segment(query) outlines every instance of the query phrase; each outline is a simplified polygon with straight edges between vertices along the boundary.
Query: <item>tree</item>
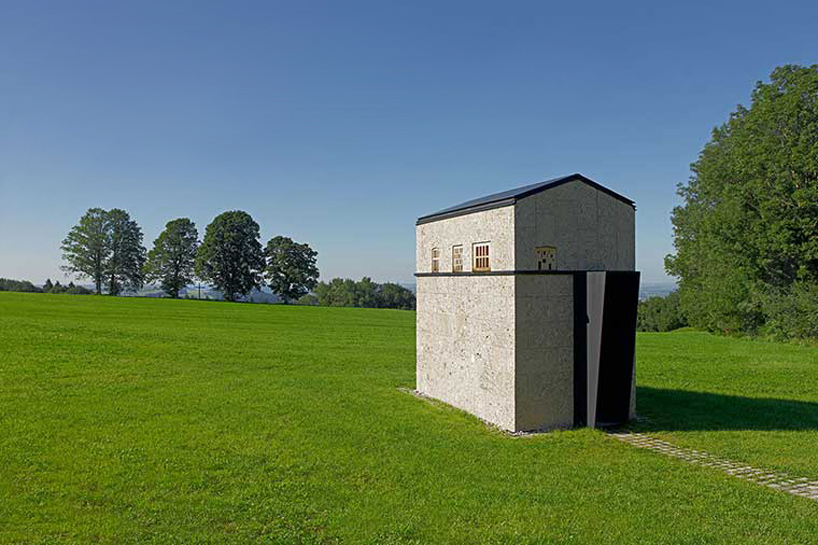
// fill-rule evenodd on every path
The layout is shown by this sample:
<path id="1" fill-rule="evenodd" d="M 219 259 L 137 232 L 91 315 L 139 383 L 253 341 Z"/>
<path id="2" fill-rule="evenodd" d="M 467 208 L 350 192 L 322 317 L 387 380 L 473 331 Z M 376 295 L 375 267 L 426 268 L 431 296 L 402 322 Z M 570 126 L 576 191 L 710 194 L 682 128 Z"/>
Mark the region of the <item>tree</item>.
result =
<path id="1" fill-rule="evenodd" d="M 282 297 L 286 304 L 305 295 L 317 285 L 319 271 L 316 265 L 317 252 L 311 249 L 309 245 L 294 242 L 290 237 L 277 236 L 268 241 L 265 251 L 266 267 L 264 273 L 265 278 L 272 291 Z"/>
<path id="2" fill-rule="evenodd" d="M 92 293 L 91 291 L 81 286 L 76 286 L 73 282 L 69 282 L 69 283 L 63 290 L 64 293 L 69 294 L 80 295 L 84 295 Z"/>
<path id="3" fill-rule="evenodd" d="M 673 292 L 665 296 L 654 296 L 638 303 L 637 326 L 637 331 L 656 332 L 664 332 L 671 331 L 686 326 L 687 322 L 681 310 L 680 301 L 678 292 Z"/>
<path id="4" fill-rule="evenodd" d="M 143 270 L 146 259 L 146 250 L 142 244 L 143 236 L 141 229 L 125 210 L 113 209 L 107 212 L 108 230 L 107 244 L 109 249 L 109 256 L 105 268 L 105 272 L 108 285 L 108 294 L 113 295 L 118 295 L 124 290 L 135 290 L 143 286 Z"/>
<path id="5" fill-rule="evenodd" d="M 818 283 L 818 116 L 818 64 L 810 67 L 786 66 L 774 69 L 769 83 L 757 82 L 749 109 L 740 105 L 725 124 L 713 130 L 712 138 L 691 167 L 692 175 L 687 185 L 680 185 L 678 192 L 684 203 L 673 211 L 675 254 L 666 258 L 666 270 L 678 278 L 682 309 L 693 326 L 716 331 L 760 332 L 773 312 L 780 315 L 782 299 L 790 310 L 797 313 Z M 803 318 L 810 319 L 814 314 L 806 313 Z"/>
<path id="6" fill-rule="evenodd" d="M 378 284 L 365 276 L 359 283 L 349 279 L 334 278 L 329 282 L 319 282 L 314 289 L 318 305 L 327 306 L 378 308 L 387 308 L 411 310 L 415 308 L 415 295 L 409 290 L 399 285 L 391 283 Z"/>
<path id="7" fill-rule="evenodd" d="M 180 290 L 192 282 L 194 278 L 195 261 L 199 244 L 197 231 L 194 223 L 189 218 L 178 218 L 167 223 L 164 230 L 154 242 L 154 246 L 148 254 L 145 270 L 145 278 L 151 282 L 158 280 L 163 290 L 172 298 L 178 298 Z"/>
<path id="8" fill-rule="evenodd" d="M 299 298 L 296 302 L 296 304 L 306 306 L 315 306 L 319 304 L 317 296 L 313 294 L 308 293 Z"/>
<path id="9" fill-rule="evenodd" d="M 49 277 L 45 282 L 43 286 L 43 292 L 48 293 L 53 289 L 54 285 L 50 279 Z"/>
<path id="10" fill-rule="evenodd" d="M 314 290 L 317 297 L 319 306 L 328 306 L 351 307 L 356 306 L 356 282 L 350 279 L 333 278 L 330 282 L 319 282 Z"/>
<path id="11" fill-rule="evenodd" d="M 207 226 L 204 239 L 198 250 L 196 260 L 196 274 L 222 292 L 225 300 L 234 301 L 248 294 L 252 289 L 260 286 L 261 272 L 264 267 L 264 259 L 260 242 L 259 226 L 248 213 L 241 211 L 228 211 L 219 215 Z"/>
<path id="12" fill-rule="evenodd" d="M 0 291 L 24 292 L 35 293 L 41 293 L 43 290 L 35 286 L 30 281 L 21 281 L 10 279 L 0 278 Z"/>
<path id="13" fill-rule="evenodd" d="M 62 243 L 63 258 L 67 263 L 62 268 L 67 272 L 72 273 L 81 278 L 89 278 L 93 280 L 97 294 L 101 294 L 106 270 L 106 265 L 110 254 L 108 213 L 100 208 L 91 208 L 82 217 L 77 225 L 72 228 Z"/>
<path id="14" fill-rule="evenodd" d="M 385 283 L 380 285 L 378 292 L 378 306 L 381 308 L 388 308 L 406 310 L 414 310 L 416 305 L 416 298 L 414 293 L 410 290 L 398 284 L 392 283 Z"/>

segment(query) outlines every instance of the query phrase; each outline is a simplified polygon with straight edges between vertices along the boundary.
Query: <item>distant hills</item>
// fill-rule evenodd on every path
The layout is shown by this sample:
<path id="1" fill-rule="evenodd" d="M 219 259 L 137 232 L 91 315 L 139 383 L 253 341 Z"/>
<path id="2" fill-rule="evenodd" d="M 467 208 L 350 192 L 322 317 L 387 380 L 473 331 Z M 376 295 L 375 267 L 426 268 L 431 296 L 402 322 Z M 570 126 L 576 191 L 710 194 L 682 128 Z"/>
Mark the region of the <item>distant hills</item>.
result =
<path id="1" fill-rule="evenodd" d="M 640 301 L 655 296 L 665 296 L 677 289 L 675 282 L 662 282 L 644 283 L 640 285 L 639 297 Z M 216 300 L 223 300 L 222 294 L 218 291 L 202 285 L 200 294 L 198 286 L 189 286 L 180 290 L 180 297 L 185 298 L 198 298 Z M 271 292 L 267 287 L 260 291 L 255 289 L 241 301 L 261 303 L 277 303 L 282 300 L 279 296 Z M 165 293 L 155 286 L 149 286 L 138 291 L 135 296 L 146 297 L 163 297 Z M 416 283 L 397 283 L 415 293 L 416 293 Z M 83 285 L 92 290 L 94 285 Z"/>
<path id="2" fill-rule="evenodd" d="M 660 283 L 641 283 L 640 287 L 639 298 L 642 300 L 655 296 L 665 296 L 677 290 L 677 285 L 673 282 L 662 282 Z"/>

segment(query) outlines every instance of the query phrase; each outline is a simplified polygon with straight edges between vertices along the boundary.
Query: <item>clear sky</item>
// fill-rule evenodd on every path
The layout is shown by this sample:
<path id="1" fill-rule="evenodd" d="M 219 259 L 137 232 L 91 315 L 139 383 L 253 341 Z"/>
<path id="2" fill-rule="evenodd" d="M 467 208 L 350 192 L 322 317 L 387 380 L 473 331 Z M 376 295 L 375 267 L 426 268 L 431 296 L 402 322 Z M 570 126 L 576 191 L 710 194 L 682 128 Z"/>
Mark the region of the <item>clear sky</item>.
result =
<path id="1" fill-rule="evenodd" d="M 647 282 L 665 281 L 662 260 L 672 248 L 669 214 L 676 202 L 675 185 L 688 179 L 690 164 L 717 125 L 740 103 L 747 104 L 753 86 L 779 64 L 818 62 L 818 2 L 765 2 L 763 9 L 750 2 L 389 2 L 200 2 L 45 2 L 36 0 L 0 2 L 0 276 L 33 280 L 62 279 L 59 242 L 88 207 L 126 208 L 144 229 L 148 248 L 168 220 L 187 215 L 201 231 L 216 214 L 229 209 L 246 209 L 261 226 L 264 241 L 280 233 L 308 243 L 318 251 L 322 278 L 371 276 L 377 281 L 413 281 L 415 218 L 474 197 L 578 171 L 637 201 L 637 265 Z"/>

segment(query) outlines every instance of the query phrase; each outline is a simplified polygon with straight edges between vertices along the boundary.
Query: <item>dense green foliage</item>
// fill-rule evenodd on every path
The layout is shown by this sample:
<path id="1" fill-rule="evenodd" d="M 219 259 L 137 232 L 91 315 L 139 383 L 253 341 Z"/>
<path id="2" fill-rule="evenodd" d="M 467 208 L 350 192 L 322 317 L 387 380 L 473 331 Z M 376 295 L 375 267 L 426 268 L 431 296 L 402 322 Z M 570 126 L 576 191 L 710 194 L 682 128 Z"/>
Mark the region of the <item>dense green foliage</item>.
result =
<path id="1" fill-rule="evenodd" d="M 104 284 L 109 295 L 118 295 L 123 291 L 135 291 L 143 285 L 143 269 L 146 251 L 142 243 L 143 235 L 141 229 L 125 210 L 117 209 L 105 210 L 100 208 L 91 208 L 81 218 L 79 223 L 71 229 L 62 243 L 63 258 L 66 263 L 63 267 L 65 271 L 80 278 L 90 278 L 94 282 L 97 295 L 101 293 Z"/>
<path id="2" fill-rule="evenodd" d="M 111 209 L 107 214 L 109 255 L 105 265 L 105 274 L 108 284 L 108 295 L 118 295 L 124 291 L 134 291 L 142 287 L 144 278 L 143 273 L 146 257 L 146 251 L 142 243 L 143 237 L 141 229 L 125 210 L 118 209 Z"/>
<path id="3" fill-rule="evenodd" d="M 625 445 L 597 431 L 580 430 L 512 438 L 455 409 L 415 397 L 395 387 L 414 388 L 415 366 L 414 312 L 233 304 L 181 300 L 0 294 L 0 543 L 582 543 L 605 544 L 650 543 L 810 543 L 818 533 L 818 505 L 710 470 Z M 638 335 L 639 411 L 651 418 L 643 426 L 678 443 L 761 466 L 816 478 L 818 350 L 684 332 Z"/>
<path id="4" fill-rule="evenodd" d="M 158 282 L 165 293 L 174 298 L 197 277 L 213 286 L 228 301 L 238 301 L 262 286 L 262 279 L 286 302 L 299 300 L 315 288 L 318 279 L 317 254 L 308 244 L 295 242 L 287 237 L 277 236 L 270 240 L 263 252 L 259 240 L 259 226 L 246 211 L 230 211 L 220 214 L 207 227 L 203 242 L 199 244 L 196 226 L 189 218 L 179 218 L 168 222 L 148 254 L 142 244 L 143 235 L 140 227 L 125 210 L 93 208 L 87 211 L 62 242 L 64 270 L 79 277 L 93 279 L 98 295 L 106 288 L 109 295 L 118 295 L 125 291 L 137 291 L 146 282 Z M 365 304 L 352 306 L 379 306 L 391 308 L 414 308 L 406 302 L 407 296 L 393 285 L 384 284 L 382 295 Z M 72 287 L 71 293 L 81 294 L 85 288 Z M 27 287 L 20 285 L 16 291 L 25 291 Z M 53 285 L 44 290 L 50 293 Z"/>
<path id="5" fill-rule="evenodd" d="M 62 243 L 63 258 L 66 262 L 62 269 L 69 273 L 73 274 L 80 278 L 89 278 L 95 283 L 96 294 L 101 294 L 106 268 L 106 264 L 110 254 L 109 235 L 110 231 L 107 219 L 107 211 L 100 208 L 90 208 L 80 219 L 79 223 L 71 229 L 69 233 Z"/>
<path id="6" fill-rule="evenodd" d="M 83 295 L 94 293 L 92 291 L 80 286 L 76 285 L 72 282 L 66 285 L 62 285 L 59 281 L 53 282 L 48 278 L 41 289 L 42 293 L 60 294 Z"/>
<path id="7" fill-rule="evenodd" d="M 196 275 L 221 291 L 226 301 L 235 301 L 248 294 L 254 288 L 261 288 L 261 274 L 265 264 L 261 245 L 259 241 L 260 234 L 258 225 L 249 214 L 243 211 L 228 211 L 219 215 L 207 226 L 204 239 L 198 250 L 195 267 Z"/>
<path id="8" fill-rule="evenodd" d="M 27 292 L 38 293 L 44 291 L 28 281 L 22 281 L 4 278 L 0 278 L 0 291 Z"/>
<path id="9" fill-rule="evenodd" d="M 645 332 L 668 332 L 688 325 L 687 321 L 682 311 L 678 292 L 673 292 L 666 296 L 654 296 L 639 302 L 638 306 L 637 325 L 637 330 Z"/>
<path id="10" fill-rule="evenodd" d="M 66 285 L 61 284 L 59 281 L 53 282 L 48 278 L 42 288 L 36 286 L 29 281 L 22 281 L 0 278 L 0 291 L 6 291 L 30 293 L 39 293 L 62 294 L 81 295 L 94 293 L 92 291 L 80 286 L 76 285 L 72 282 Z"/>
<path id="11" fill-rule="evenodd" d="M 775 69 L 768 83 L 759 82 L 754 90 L 750 107 L 739 107 L 725 124 L 717 128 L 692 168 L 693 174 L 688 184 L 678 189 L 684 203 L 673 211 L 675 254 L 666 260 L 668 272 L 678 277 L 682 308 L 692 326 L 712 331 L 758 333 L 769 332 L 784 337 L 815 337 L 818 327 L 818 315 L 816 311 L 818 278 L 818 65 L 809 67 L 787 66 Z"/>
<path id="12" fill-rule="evenodd" d="M 316 286 L 320 274 L 316 264 L 317 252 L 311 249 L 308 244 L 294 242 L 290 237 L 276 236 L 267 243 L 264 254 L 266 263 L 264 277 L 271 290 L 282 298 L 285 303 L 298 299 L 306 294 Z"/>
<path id="13" fill-rule="evenodd" d="M 329 282 L 319 282 L 315 288 L 316 301 L 318 305 L 325 306 L 369 308 L 387 308 L 409 310 L 415 309 L 415 295 L 409 290 L 397 284 L 391 283 L 377 284 L 367 277 L 363 277 L 359 282 L 349 279 L 334 278 Z"/>
<path id="14" fill-rule="evenodd" d="M 178 218 L 167 223 L 164 229 L 154 242 L 153 247 L 148 254 L 145 269 L 146 279 L 150 282 L 159 281 L 163 291 L 173 298 L 179 298 L 179 291 L 194 280 L 194 273 L 195 261 L 198 248 L 198 232 L 194 223 L 189 218 Z"/>

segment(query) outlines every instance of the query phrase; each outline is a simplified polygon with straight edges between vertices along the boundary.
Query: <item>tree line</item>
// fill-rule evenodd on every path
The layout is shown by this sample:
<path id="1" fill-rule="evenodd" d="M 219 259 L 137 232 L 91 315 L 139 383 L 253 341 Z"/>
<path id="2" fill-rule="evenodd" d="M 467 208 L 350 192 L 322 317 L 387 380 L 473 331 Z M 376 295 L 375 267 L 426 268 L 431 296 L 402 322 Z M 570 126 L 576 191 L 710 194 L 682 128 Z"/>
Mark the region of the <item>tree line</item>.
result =
<path id="1" fill-rule="evenodd" d="M 6 291 L 30 293 L 48 293 L 59 294 L 61 293 L 79 295 L 93 293 L 85 287 L 76 285 L 72 281 L 65 285 L 61 284 L 59 281 L 53 282 L 48 278 L 43 286 L 39 287 L 28 281 L 24 281 L 2 278 L 0 278 L 0 291 Z"/>
<path id="2" fill-rule="evenodd" d="M 665 296 L 653 296 L 638 302 L 637 325 L 637 330 L 647 332 L 667 332 L 689 325 L 681 308 L 679 292 L 673 292 Z"/>
<path id="3" fill-rule="evenodd" d="M 296 242 L 285 236 L 272 237 L 262 248 L 259 226 L 248 213 L 241 211 L 227 211 L 217 216 L 207 227 L 201 241 L 195 224 L 188 218 L 178 218 L 168 222 L 148 252 L 143 245 L 143 232 L 125 210 L 93 208 L 87 211 L 62 242 L 64 271 L 93 281 L 96 293 L 114 295 L 137 290 L 147 283 L 157 283 L 168 296 L 178 298 L 181 290 L 198 279 L 221 291 L 225 300 L 236 301 L 246 296 L 253 290 L 267 286 L 286 303 L 294 302 L 310 305 L 410 309 L 415 309 L 415 294 L 398 284 L 388 283 L 379 284 L 366 277 L 359 282 L 347 279 L 336 278 L 328 282 L 318 282 L 317 253 L 308 244 Z"/>
<path id="4" fill-rule="evenodd" d="M 416 298 L 412 291 L 398 284 L 392 283 L 376 283 L 366 276 L 357 282 L 350 279 L 335 278 L 328 282 L 319 282 L 314 290 L 314 294 L 305 295 L 298 302 L 302 304 L 313 304 L 323 306 L 375 308 L 387 308 L 407 310 L 415 310 Z"/>
<path id="5" fill-rule="evenodd" d="M 65 263 L 63 270 L 78 277 L 92 280 L 97 294 L 119 295 L 125 291 L 135 291 L 147 283 L 158 283 L 167 295 L 178 299 L 180 290 L 198 278 L 222 292 L 226 301 L 237 301 L 253 290 L 267 286 L 287 303 L 306 294 L 316 286 L 318 278 L 317 253 L 307 245 L 283 236 L 272 237 L 262 248 L 259 226 L 247 212 L 237 210 L 221 213 L 207 226 L 201 242 L 195 224 L 188 218 L 179 218 L 168 222 L 149 252 L 143 247 L 143 231 L 125 210 L 90 208 L 69 232 L 61 246 Z"/>
<path id="6" fill-rule="evenodd" d="M 712 137 L 691 166 L 692 175 L 687 184 L 679 185 L 678 192 L 684 202 L 672 212 L 675 253 L 666 257 L 666 271 L 678 278 L 680 307 L 689 324 L 700 329 L 726 333 L 759 334 L 792 339 L 818 339 L 818 64 L 807 67 L 789 65 L 777 68 L 772 73 L 769 82 L 758 82 L 753 92 L 750 107 L 739 106 L 724 124 L 713 130 Z"/>

